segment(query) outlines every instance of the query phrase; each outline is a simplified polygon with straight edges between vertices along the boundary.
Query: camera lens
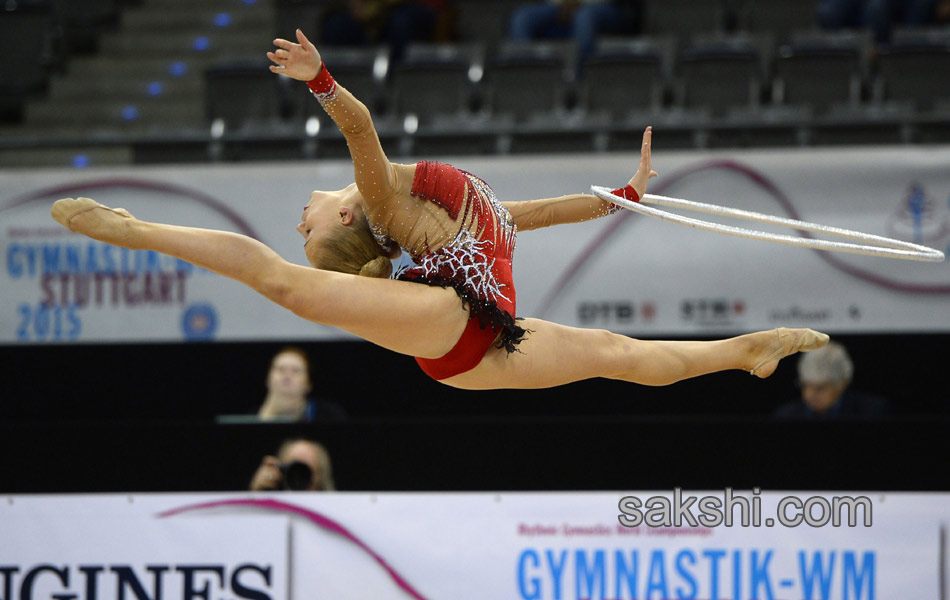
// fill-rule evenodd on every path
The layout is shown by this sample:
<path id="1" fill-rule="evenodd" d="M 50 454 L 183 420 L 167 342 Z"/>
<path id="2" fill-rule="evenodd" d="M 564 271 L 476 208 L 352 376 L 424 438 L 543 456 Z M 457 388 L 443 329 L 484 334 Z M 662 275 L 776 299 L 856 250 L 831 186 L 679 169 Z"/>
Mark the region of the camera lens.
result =
<path id="1" fill-rule="evenodd" d="M 310 467 L 305 463 L 298 461 L 293 462 L 281 465 L 280 469 L 283 475 L 283 485 L 284 489 L 292 491 L 303 491 L 309 489 L 313 477 L 313 473 Z"/>

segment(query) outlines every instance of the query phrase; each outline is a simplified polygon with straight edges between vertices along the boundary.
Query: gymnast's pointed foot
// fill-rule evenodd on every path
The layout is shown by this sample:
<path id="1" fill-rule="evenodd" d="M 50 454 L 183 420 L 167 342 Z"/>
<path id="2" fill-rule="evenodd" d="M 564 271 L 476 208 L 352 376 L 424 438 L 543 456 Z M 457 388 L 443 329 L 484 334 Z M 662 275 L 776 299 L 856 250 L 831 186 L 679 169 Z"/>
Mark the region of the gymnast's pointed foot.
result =
<path id="1" fill-rule="evenodd" d="M 814 350 L 825 346 L 829 340 L 829 335 L 809 329 L 792 329 L 780 328 L 775 330 L 760 333 L 766 340 L 759 348 L 758 352 L 761 357 L 749 373 L 761 378 L 765 378 L 771 375 L 777 367 L 781 359 L 794 353 Z"/>
<path id="2" fill-rule="evenodd" d="M 78 232 L 97 240 L 121 245 L 127 235 L 128 224 L 135 219 L 128 211 L 122 208 L 114 209 L 103 205 L 89 198 L 82 197 L 60 199 L 53 204 L 50 215 L 59 223 L 71 231 Z"/>

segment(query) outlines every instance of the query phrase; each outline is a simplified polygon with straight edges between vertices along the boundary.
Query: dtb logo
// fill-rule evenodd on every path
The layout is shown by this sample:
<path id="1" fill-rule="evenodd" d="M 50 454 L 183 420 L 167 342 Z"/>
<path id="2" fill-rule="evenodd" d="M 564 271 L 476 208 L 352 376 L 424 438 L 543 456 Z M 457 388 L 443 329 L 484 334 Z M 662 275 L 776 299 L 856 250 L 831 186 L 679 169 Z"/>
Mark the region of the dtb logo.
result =
<path id="1" fill-rule="evenodd" d="M 578 317 L 581 322 L 588 325 L 597 323 L 608 324 L 630 324 L 636 321 L 647 323 L 653 321 L 656 315 L 655 305 L 651 302 L 643 302 L 638 306 L 630 301 L 600 301 L 596 302 L 583 302 L 578 305 Z"/>
<path id="2" fill-rule="evenodd" d="M 681 302 L 680 312 L 682 320 L 699 325 L 718 325 L 730 323 L 746 314 L 746 304 L 744 300 L 738 299 L 716 298 L 704 298 L 702 299 L 686 299 Z"/>

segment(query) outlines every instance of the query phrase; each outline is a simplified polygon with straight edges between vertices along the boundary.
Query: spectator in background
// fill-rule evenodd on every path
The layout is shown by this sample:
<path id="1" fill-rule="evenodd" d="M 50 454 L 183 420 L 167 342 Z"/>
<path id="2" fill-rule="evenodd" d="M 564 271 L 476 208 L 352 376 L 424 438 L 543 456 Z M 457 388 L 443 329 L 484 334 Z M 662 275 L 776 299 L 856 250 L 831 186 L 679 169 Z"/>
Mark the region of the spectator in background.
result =
<path id="1" fill-rule="evenodd" d="M 509 23 L 509 38 L 513 41 L 529 41 L 539 39 L 572 39 L 577 42 L 581 59 L 589 55 L 595 50 L 597 37 L 603 33 L 616 34 L 632 33 L 635 27 L 639 2 L 635 0 L 547 0 L 525 3 L 516 8 L 511 15 Z"/>
<path id="2" fill-rule="evenodd" d="M 922 26 L 945 22 L 950 22 L 950 0 L 819 0 L 817 8 L 817 20 L 819 27 L 830 30 L 854 28 L 871 28 L 877 43 L 884 44 L 890 40 L 892 29 L 896 26 Z"/>
<path id="3" fill-rule="evenodd" d="M 309 397 L 312 387 L 308 354 L 298 347 L 286 347 L 277 353 L 272 360 L 266 381 L 268 393 L 258 412 L 258 417 L 262 420 L 273 420 L 303 422 L 311 422 L 317 420 L 342 420 L 346 418 L 346 414 L 340 406 L 329 400 L 322 398 L 317 399 Z"/>
<path id="4" fill-rule="evenodd" d="M 328 452 L 321 444 L 307 439 L 288 439 L 280 447 L 276 456 L 265 456 L 251 480 L 250 487 L 252 491 L 282 490 L 301 491 L 335 491 L 331 462 Z"/>
<path id="5" fill-rule="evenodd" d="M 886 416 L 889 412 L 888 402 L 883 398 L 862 393 L 850 389 L 853 373 L 853 362 L 843 345 L 831 341 L 825 347 L 802 355 L 798 363 L 799 384 L 801 389 L 801 400 L 780 406 L 775 413 L 776 418 L 823 419 Z"/>
<path id="6" fill-rule="evenodd" d="M 331 46 L 362 46 L 380 44 L 387 44 L 391 49 L 392 58 L 397 61 L 402 57 L 408 44 L 414 42 L 449 41 L 452 37 L 452 13 L 449 0 L 347 0 L 329 9 L 322 20 L 321 39 L 324 44 Z"/>

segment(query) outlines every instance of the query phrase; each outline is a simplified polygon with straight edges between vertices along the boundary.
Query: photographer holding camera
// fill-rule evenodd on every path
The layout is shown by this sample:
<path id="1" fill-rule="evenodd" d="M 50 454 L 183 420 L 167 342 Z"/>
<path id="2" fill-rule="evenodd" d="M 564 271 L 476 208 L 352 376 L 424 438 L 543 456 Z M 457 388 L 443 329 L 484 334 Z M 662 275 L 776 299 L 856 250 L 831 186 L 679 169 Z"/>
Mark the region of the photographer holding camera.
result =
<path id="1" fill-rule="evenodd" d="M 251 491 L 278 490 L 303 491 L 335 491 L 330 458 L 325 448 L 318 443 L 305 439 L 289 439 L 281 445 L 276 456 L 265 456 L 250 483 Z"/>

